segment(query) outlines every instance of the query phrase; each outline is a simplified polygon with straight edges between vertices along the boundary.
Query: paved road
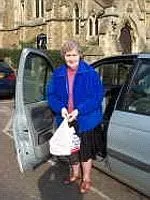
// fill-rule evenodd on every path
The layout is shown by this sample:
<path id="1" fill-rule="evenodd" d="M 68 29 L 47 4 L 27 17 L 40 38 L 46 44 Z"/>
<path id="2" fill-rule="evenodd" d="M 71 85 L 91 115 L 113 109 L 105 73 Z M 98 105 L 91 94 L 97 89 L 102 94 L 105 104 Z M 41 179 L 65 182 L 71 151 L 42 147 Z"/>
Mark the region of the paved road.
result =
<path id="1" fill-rule="evenodd" d="M 97 199 L 98 200 L 149 200 L 141 195 L 115 180 L 99 171 L 93 169 L 93 185 L 92 190 L 89 194 L 83 195 L 79 194 L 78 185 L 64 186 L 62 183 L 62 181 L 68 172 L 68 165 L 62 162 L 52 166 L 48 162 L 37 168 L 36 170 L 28 172 L 25 174 L 21 174 L 19 170 L 14 151 L 12 133 L 7 130 L 10 124 L 11 120 L 10 121 L 13 106 L 13 102 L 10 100 L 2 100 L 0 103 L 0 200 L 93 200 Z"/>

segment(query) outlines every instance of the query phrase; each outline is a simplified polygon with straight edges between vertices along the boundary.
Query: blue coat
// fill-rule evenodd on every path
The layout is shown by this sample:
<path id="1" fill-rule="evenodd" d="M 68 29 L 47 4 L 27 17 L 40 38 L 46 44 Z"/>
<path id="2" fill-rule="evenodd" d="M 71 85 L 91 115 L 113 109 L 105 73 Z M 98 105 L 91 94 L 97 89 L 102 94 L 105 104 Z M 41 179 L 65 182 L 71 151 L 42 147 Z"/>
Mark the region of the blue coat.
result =
<path id="1" fill-rule="evenodd" d="M 96 71 L 89 65 L 84 61 L 80 60 L 79 66 L 76 75 L 75 75 L 73 91 L 74 109 L 78 109 L 79 113 L 77 120 L 79 128 L 79 133 L 85 132 L 91 130 L 97 126 L 102 120 L 102 103 L 104 91 L 103 93 L 103 87 L 101 82 L 100 77 Z M 47 93 L 48 103 L 51 109 L 55 112 L 57 125 L 59 125 L 63 119 L 62 120 L 61 113 L 61 109 L 64 107 L 68 108 L 68 87 L 67 68 L 65 64 L 64 64 L 54 70 L 54 72 L 51 78 L 48 83 L 47 89 Z"/>

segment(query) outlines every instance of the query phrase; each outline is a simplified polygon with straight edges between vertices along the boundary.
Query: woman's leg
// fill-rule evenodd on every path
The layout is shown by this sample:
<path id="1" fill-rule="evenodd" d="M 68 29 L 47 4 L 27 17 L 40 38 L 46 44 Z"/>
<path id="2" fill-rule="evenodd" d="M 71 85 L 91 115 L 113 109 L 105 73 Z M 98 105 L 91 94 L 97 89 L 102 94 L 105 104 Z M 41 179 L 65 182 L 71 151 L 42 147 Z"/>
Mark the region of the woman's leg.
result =
<path id="1" fill-rule="evenodd" d="M 79 156 L 79 152 L 75 152 L 77 153 L 72 154 L 69 159 L 70 165 L 71 170 L 70 168 L 70 174 L 68 178 L 64 181 L 65 184 L 69 184 L 77 180 L 78 178 L 79 180 L 80 174 L 80 167 Z"/>
<path id="2" fill-rule="evenodd" d="M 79 164 L 75 164 L 71 166 L 72 168 L 72 175 L 70 176 L 75 177 L 79 177 L 80 170 L 79 172 L 80 168 L 80 164 L 78 163 Z"/>
<path id="3" fill-rule="evenodd" d="M 91 188 L 91 178 L 92 164 L 92 159 L 90 159 L 86 162 L 82 162 L 83 174 L 83 180 L 80 187 L 80 192 L 83 193 L 84 193 L 88 192 Z"/>
<path id="4" fill-rule="evenodd" d="M 83 172 L 83 182 L 84 180 L 87 181 L 91 181 L 91 177 L 92 163 L 92 159 L 90 159 L 86 162 L 82 162 Z"/>
<path id="5" fill-rule="evenodd" d="M 79 152 L 77 152 L 73 153 L 70 157 L 70 163 L 72 170 L 71 176 L 78 177 L 79 177 L 80 170 L 79 172 L 80 168 L 80 163 L 79 156 Z"/>

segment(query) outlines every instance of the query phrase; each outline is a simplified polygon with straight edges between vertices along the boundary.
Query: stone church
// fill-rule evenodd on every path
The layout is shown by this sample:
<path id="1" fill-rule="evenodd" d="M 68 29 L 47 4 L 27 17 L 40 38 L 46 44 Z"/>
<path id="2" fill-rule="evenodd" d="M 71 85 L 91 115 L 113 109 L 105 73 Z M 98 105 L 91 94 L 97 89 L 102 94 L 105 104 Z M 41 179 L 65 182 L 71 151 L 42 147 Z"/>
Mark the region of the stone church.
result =
<path id="1" fill-rule="evenodd" d="M 60 49 L 62 43 L 68 39 L 77 39 L 83 47 L 85 56 L 90 60 L 88 61 L 95 59 L 111 55 L 120 54 L 124 54 L 132 52 L 148 52 L 150 49 L 150 0 L 70 0 L 2 0 L 0 7 L 0 48 L 21 48 L 21 43 L 33 42 L 36 46 L 37 37 L 41 34 L 45 35 L 46 41 L 47 49 Z"/>

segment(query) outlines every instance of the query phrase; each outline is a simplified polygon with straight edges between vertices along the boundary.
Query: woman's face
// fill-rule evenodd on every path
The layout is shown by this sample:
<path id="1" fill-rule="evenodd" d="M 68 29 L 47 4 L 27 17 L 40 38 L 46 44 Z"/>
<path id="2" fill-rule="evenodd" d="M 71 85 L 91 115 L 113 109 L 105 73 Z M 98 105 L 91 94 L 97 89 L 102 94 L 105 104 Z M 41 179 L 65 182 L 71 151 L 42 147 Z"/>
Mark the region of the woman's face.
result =
<path id="1" fill-rule="evenodd" d="M 72 50 L 67 52 L 66 52 L 65 56 L 63 57 L 65 57 L 65 61 L 68 67 L 73 68 L 71 69 L 76 69 L 77 68 L 79 64 L 80 58 L 79 52 L 75 49 Z"/>

